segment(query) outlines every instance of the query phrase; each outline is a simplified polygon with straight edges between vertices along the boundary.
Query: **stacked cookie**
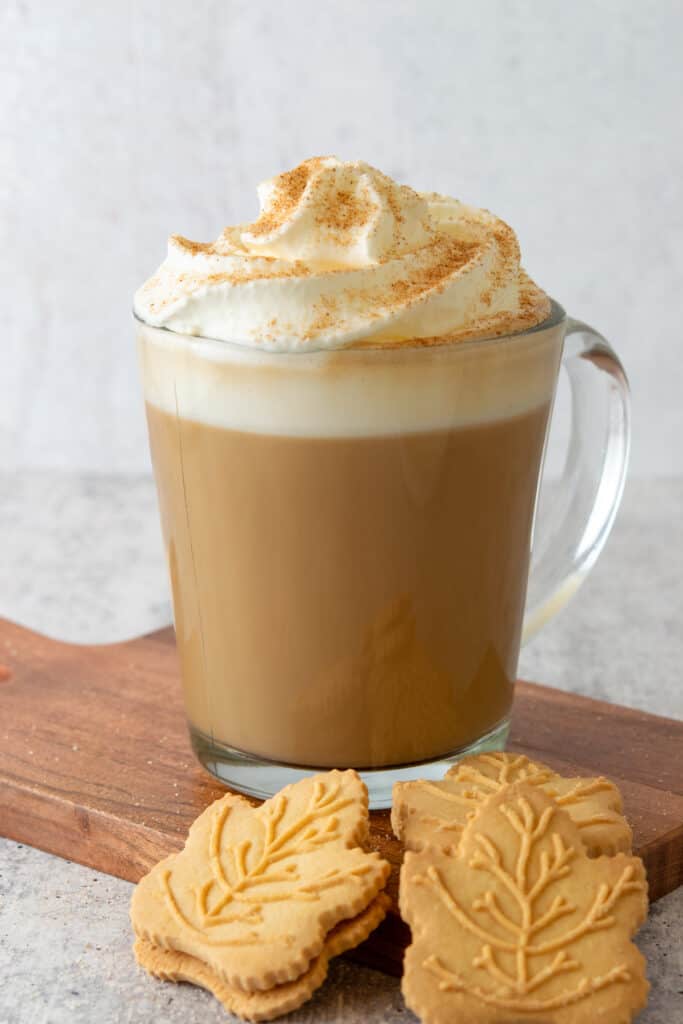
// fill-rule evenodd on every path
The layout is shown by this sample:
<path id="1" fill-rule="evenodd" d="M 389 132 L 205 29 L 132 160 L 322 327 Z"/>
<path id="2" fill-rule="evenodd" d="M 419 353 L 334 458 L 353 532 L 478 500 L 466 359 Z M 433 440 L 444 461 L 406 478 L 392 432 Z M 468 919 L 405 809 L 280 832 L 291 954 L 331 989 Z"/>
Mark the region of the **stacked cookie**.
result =
<path id="1" fill-rule="evenodd" d="M 230 793 L 208 807 L 192 825 L 183 851 L 161 861 L 137 885 L 130 910 L 136 938 L 135 953 L 139 963 L 155 976 L 175 981 L 189 981 L 209 989 L 228 1010 L 248 1020 L 268 1020 L 298 1008 L 324 982 L 329 959 L 361 943 L 385 916 L 389 901 L 383 891 L 391 866 L 363 848 L 368 834 L 368 791 L 355 771 L 333 771 L 307 778 L 257 807 Z"/>
<path id="2" fill-rule="evenodd" d="M 407 847 L 400 882 L 400 909 L 413 934 L 406 956 L 402 988 L 407 1003 L 425 1024 L 518 1024 L 526 1020 L 551 1024 L 587 1024 L 596 1020 L 625 1024 L 645 1005 L 648 990 L 643 958 L 630 940 L 647 914 L 647 886 L 642 860 L 630 855 L 631 831 L 622 814 L 619 791 L 606 779 L 567 779 L 520 755 L 488 754 L 463 759 L 441 782 L 411 782 L 395 787 L 392 825 Z"/>

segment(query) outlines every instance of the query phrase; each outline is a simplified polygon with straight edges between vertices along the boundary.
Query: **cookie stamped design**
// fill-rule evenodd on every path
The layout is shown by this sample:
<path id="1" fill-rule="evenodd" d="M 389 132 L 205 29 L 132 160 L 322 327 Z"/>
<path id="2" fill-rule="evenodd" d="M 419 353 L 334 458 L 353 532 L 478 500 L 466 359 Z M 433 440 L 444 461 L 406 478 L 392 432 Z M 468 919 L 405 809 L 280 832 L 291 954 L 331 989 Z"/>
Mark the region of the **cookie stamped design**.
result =
<path id="1" fill-rule="evenodd" d="M 469 819 L 476 813 L 482 802 L 505 786 L 518 782 L 541 788 L 567 811 L 580 831 L 582 840 L 590 857 L 631 851 L 632 831 L 622 813 L 622 799 L 617 787 L 606 778 L 565 778 L 545 765 L 520 754 L 494 752 L 463 758 L 439 782 L 423 780 L 397 784 L 394 788 L 394 804 L 392 812 L 392 829 L 409 850 L 420 850 L 427 844 L 439 846 L 447 851 L 454 850 Z"/>
<path id="2" fill-rule="evenodd" d="M 131 905 L 131 917 L 136 935 L 150 960 L 150 947 L 192 957 L 228 985 L 250 992 L 265 991 L 298 979 L 325 950 L 330 930 L 367 910 L 385 884 L 390 866 L 375 853 L 368 853 L 360 847 L 367 835 L 367 790 L 355 772 L 333 771 L 299 781 L 256 809 L 241 797 L 229 793 L 205 810 L 192 826 L 184 850 L 163 860 L 137 885 Z"/>
<path id="3" fill-rule="evenodd" d="M 407 953 L 403 989 L 407 1004 L 428 1024 L 451 1022 L 504 1022 L 528 1019 L 564 1024 L 602 1020 L 625 1021 L 645 1003 L 648 987 L 644 974 L 644 960 L 630 939 L 647 914 L 647 886 L 641 860 L 627 855 L 589 859 L 575 823 L 541 788 L 519 783 L 503 789 L 489 799 L 467 825 L 455 856 L 433 848 L 407 854 L 401 877 L 401 912 L 412 928 L 413 942 Z"/>
<path id="4" fill-rule="evenodd" d="M 240 945 L 259 940 L 260 932 L 257 927 L 234 937 L 215 938 L 209 930 L 238 922 L 263 925 L 265 905 L 285 901 L 316 901 L 323 890 L 338 886 L 350 877 L 368 874 L 371 865 L 348 866 L 347 872 L 335 867 L 312 879 L 303 880 L 297 858 L 314 852 L 341 839 L 339 813 L 353 803 L 353 798 L 342 793 L 340 780 L 328 785 L 319 779 L 314 782 L 304 813 L 287 817 L 291 797 L 282 793 L 253 814 L 260 826 L 262 835 L 231 843 L 225 841 L 226 825 L 235 805 L 226 798 L 213 809 L 207 852 L 212 877 L 193 889 L 196 924 L 184 914 L 172 886 L 173 868 L 167 867 L 161 871 L 160 877 L 168 908 L 178 923 L 199 936 L 199 941 L 209 945 Z M 292 935 L 282 935 L 283 940 L 291 941 Z"/>

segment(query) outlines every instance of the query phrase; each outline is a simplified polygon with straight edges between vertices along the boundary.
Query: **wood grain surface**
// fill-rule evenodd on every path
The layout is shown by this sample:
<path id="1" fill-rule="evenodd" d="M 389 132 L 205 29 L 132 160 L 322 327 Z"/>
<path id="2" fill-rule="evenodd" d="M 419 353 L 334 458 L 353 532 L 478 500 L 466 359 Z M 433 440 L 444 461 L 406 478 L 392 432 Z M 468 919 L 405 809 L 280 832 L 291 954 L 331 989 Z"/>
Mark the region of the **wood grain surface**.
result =
<path id="1" fill-rule="evenodd" d="M 0 619 L 0 834 L 134 882 L 168 852 L 181 848 L 189 825 L 207 805 L 226 790 L 195 762 L 186 733 L 172 630 L 166 630 L 122 644 L 99 646 L 63 645 Z M 635 850 L 646 862 L 652 900 L 683 884 L 683 723 L 577 696 L 522 681 L 517 686 L 510 746 L 568 773 L 607 775 L 619 785 L 634 832 Z M 409 932 L 395 910 L 355 955 L 356 959 L 392 974 L 398 974 Z M 390 828 L 388 812 L 372 813 L 372 845 L 395 866 L 389 889 L 395 901 L 401 849 Z"/>

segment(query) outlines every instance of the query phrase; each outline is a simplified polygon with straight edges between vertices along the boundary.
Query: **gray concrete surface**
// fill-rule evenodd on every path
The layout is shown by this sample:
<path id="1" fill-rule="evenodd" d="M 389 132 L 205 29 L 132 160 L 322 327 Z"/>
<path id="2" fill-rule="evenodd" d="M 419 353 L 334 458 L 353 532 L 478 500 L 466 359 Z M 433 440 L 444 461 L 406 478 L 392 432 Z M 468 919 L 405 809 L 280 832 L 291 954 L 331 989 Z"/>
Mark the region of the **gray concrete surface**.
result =
<path id="1" fill-rule="evenodd" d="M 148 478 L 23 474 L 0 474 L 0 615 L 69 640 L 111 641 L 167 623 L 170 614 L 152 487 Z M 127 912 L 131 885 L 18 844 L 0 840 L 0 1024 L 209 1024 L 228 1019 L 208 994 L 188 987 L 166 985 L 151 980 L 134 966 Z M 683 594 L 683 480 L 631 482 L 615 531 L 601 560 L 576 600 L 523 651 L 521 673 L 554 685 L 683 718 L 683 629 L 680 622 Z M 402 1003 L 397 981 L 341 961 L 333 966 L 327 984 L 309 1005 L 289 1018 L 293 1023 L 396 1024 L 415 1020 Z M 655 904 L 637 942 L 647 957 L 652 994 L 641 1024 L 676 1024 L 683 1019 L 683 888 Z"/>

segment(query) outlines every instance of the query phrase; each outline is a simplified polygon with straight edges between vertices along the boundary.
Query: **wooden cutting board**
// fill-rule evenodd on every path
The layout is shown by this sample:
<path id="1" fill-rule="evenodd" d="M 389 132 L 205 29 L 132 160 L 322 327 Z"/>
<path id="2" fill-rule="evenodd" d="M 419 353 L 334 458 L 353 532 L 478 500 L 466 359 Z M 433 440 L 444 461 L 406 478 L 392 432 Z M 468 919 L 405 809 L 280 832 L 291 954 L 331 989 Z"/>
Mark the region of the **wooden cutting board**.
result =
<path id="1" fill-rule="evenodd" d="M 0 834 L 135 882 L 157 860 L 182 846 L 190 822 L 225 789 L 200 768 L 189 747 L 182 709 L 175 647 L 171 629 L 116 645 L 82 646 L 58 643 L 0 619 Z M 563 770 L 583 775 L 604 774 L 619 784 L 634 832 L 635 848 L 646 863 L 652 900 L 683 884 L 683 724 L 522 681 L 517 688 L 510 746 Z M 355 959 L 397 975 L 409 933 L 395 911 L 356 953 Z M 395 866 L 389 888 L 395 901 L 401 849 L 391 832 L 387 811 L 372 814 L 372 844 Z"/>

